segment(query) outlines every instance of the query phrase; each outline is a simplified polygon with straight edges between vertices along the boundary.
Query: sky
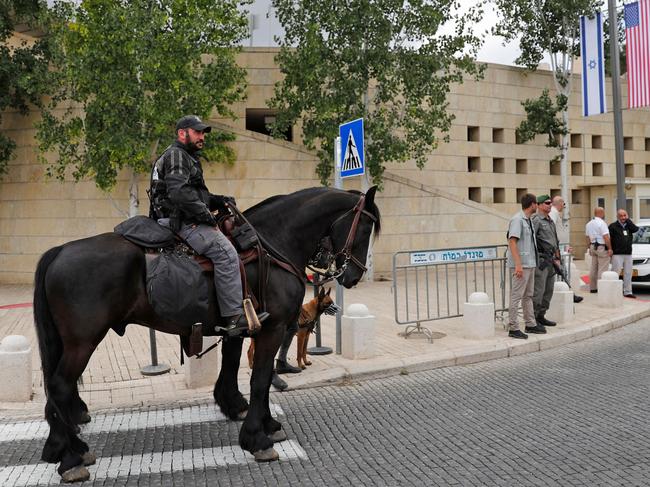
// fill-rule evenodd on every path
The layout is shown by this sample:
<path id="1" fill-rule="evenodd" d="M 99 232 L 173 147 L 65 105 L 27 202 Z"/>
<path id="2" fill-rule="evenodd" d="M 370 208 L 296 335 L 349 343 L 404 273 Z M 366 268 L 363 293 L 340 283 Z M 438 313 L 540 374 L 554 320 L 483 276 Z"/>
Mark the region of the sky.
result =
<path id="1" fill-rule="evenodd" d="M 518 41 L 514 41 L 505 46 L 503 44 L 503 38 L 487 35 L 483 45 L 478 54 L 477 59 L 481 61 L 510 65 L 515 65 L 514 60 L 519 56 L 520 52 L 518 45 Z M 478 27 L 481 31 L 486 31 L 496 24 L 498 19 L 497 15 L 493 10 L 489 10 L 485 15 Z"/>

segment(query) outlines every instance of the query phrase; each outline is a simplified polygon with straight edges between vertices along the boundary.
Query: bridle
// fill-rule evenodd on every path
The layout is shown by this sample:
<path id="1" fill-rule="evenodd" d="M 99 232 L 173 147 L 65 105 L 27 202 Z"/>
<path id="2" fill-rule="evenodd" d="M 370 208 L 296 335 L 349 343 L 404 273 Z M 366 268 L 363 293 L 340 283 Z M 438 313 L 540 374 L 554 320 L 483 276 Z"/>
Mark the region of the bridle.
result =
<path id="1" fill-rule="evenodd" d="M 330 226 L 326 235 L 321 241 L 317 250 L 310 260 L 307 267 L 311 270 L 322 275 L 321 284 L 338 278 L 345 272 L 350 262 L 359 268 L 363 272 L 367 271 L 367 267 L 352 254 L 352 248 L 356 235 L 361 215 L 363 214 L 369 217 L 374 223 L 378 220 L 374 215 L 365 209 L 365 194 L 361 194 L 359 199 L 353 208 L 349 210 L 337 218 Z M 331 235 L 334 227 L 351 213 L 355 214 L 344 245 L 339 251 L 334 253 Z M 344 263 L 338 268 L 335 262 L 339 256 L 344 256 Z M 324 274 L 320 271 L 311 267 L 323 264 L 322 268 L 326 269 Z"/>

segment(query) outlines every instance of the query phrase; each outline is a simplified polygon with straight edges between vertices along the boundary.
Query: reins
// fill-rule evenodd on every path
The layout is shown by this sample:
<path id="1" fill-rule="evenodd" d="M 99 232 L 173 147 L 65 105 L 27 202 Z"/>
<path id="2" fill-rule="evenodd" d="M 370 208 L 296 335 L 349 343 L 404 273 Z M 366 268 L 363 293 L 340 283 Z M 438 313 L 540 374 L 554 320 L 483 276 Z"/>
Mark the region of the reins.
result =
<path id="1" fill-rule="evenodd" d="M 344 245 L 339 251 L 328 257 L 327 270 L 324 274 L 310 265 L 306 266 L 313 272 L 323 275 L 323 279 L 318 281 L 316 284 L 321 285 L 329 282 L 341 276 L 345 271 L 349 263 L 351 262 L 364 272 L 367 271 L 367 267 L 352 254 L 352 248 L 355 238 L 361 215 L 363 214 L 369 217 L 374 222 L 378 221 L 374 215 L 365 209 L 365 194 L 361 194 L 359 199 L 353 208 L 341 215 L 331 224 L 326 237 L 331 240 L 331 234 L 334 226 L 345 218 L 351 213 L 355 213 Z M 336 259 L 340 256 L 344 256 L 344 261 L 340 268 L 336 268 Z M 318 259 L 326 250 L 321 246 L 316 254 Z M 334 270 L 331 269 L 334 264 Z"/>

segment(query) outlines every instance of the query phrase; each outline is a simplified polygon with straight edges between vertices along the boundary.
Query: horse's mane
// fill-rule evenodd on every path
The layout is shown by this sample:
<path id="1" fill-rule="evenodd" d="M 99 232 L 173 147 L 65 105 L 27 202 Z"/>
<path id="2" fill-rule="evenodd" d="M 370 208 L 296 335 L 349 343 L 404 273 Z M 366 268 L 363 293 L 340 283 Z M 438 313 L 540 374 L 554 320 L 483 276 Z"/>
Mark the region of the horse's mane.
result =
<path id="1" fill-rule="evenodd" d="M 293 193 L 273 196 L 262 201 L 244 211 L 245 216 L 249 217 L 260 211 L 266 210 L 272 211 L 274 207 L 281 204 L 283 205 L 294 202 L 296 205 L 300 205 L 304 201 L 319 195 L 329 192 L 344 191 L 326 187 L 313 187 L 300 190 Z M 376 220 L 374 228 L 376 237 L 380 233 L 381 225 L 381 221 L 379 209 L 373 200 L 371 205 L 366 205 L 366 210 L 374 216 Z M 347 193 L 361 195 L 361 191 L 352 190 L 348 190 Z"/>

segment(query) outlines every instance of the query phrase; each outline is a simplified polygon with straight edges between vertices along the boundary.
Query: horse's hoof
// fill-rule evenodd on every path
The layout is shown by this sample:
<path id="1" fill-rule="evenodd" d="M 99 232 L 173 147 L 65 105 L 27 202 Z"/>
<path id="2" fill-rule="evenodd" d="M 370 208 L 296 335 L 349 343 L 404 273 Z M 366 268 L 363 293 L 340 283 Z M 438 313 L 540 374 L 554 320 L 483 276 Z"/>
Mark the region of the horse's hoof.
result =
<path id="1" fill-rule="evenodd" d="M 85 452 L 82 456 L 83 465 L 85 466 L 94 465 L 96 462 L 96 455 L 89 451 Z"/>
<path id="2" fill-rule="evenodd" d="M 308 366 L 312 365 L 312 362 L 311 361 L 307 361 L 306 360 L 305 365 Z"/>
<path id="3" fill-rule="evenodd" d="M 280 429 L 268 435 L 269 439 L 275 443 L 281 442 L 287 440 L 287 435 L 285 431 L 281 429 Z"/>
<path id="4" fill-rule="evenodd" d="M 64 472 L 61 476 L 62 480 L 67 483 L 78 482 L 82 482 L 90 479 L 90 474 L 88 469 L 83 466 L 78 465 Z"/>
<path id="5" fill-rule="evenodd" d="M 263 450 L 258 451 L 253 453 L 256 462 L 269 462 L 274 461 L 279 459 L 279 454 L 271 446 L 270 448 Z"/>
<path id="6" fill-rule="evenodd" d="M 247 411 L 247 409 L 238 413 L 236 418 L 239 422 L 240 421 L 244 420 L 247 416 L 248 409 Z"/>
<path id="7" fill-rule="evenodd" d="M 91 422 L 91 418 L 90 414 L 86 411 L 82 411 L 79 418 L 79 424 L 86 424 L 90 422 Z"/>

